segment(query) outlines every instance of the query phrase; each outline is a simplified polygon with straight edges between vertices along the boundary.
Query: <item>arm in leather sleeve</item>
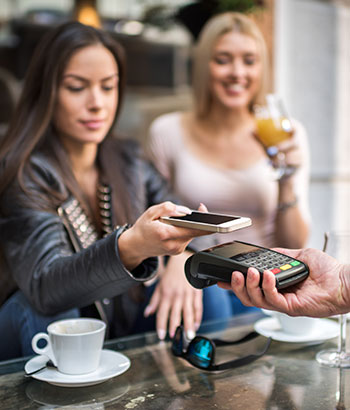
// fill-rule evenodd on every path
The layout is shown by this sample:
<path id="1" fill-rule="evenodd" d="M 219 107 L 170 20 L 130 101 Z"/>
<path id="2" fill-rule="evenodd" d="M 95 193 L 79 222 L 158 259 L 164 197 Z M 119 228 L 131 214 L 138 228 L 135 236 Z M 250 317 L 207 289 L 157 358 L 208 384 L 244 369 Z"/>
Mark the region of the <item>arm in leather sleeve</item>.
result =
<path id="1" fill-rule="evenodd" d="M 86 306 L 103 297 L 112 297 L 123 293 L 137 282 L 142 282 L 150 279 L 156 273 L 157 263 L 157 258 L 147 259 L 132 272 L 127 271 L 120 259 L 118 251 L 118 237 L 121 231 L 117 230 L 107 237 L 96 242 L 86 249 L 78 253 L 74 253 L 64 227 L 59 217 L 55 214 L 29 209 L 22 209 L 20 213 L 1 221 L 0 227 L 2 243 L 6 259 L 16 282 L 28 299 L 38 311 L 44 314 L 52 314 L 75 307 Z"/>

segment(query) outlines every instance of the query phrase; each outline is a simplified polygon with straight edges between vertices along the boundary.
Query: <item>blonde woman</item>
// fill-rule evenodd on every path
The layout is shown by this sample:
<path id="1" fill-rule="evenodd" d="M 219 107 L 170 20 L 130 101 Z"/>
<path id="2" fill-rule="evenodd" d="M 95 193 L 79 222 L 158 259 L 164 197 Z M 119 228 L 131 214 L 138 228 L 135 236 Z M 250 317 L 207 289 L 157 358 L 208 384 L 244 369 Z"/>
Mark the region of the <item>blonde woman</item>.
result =
<path id="1" fill-rule="evenodd" d="M 271 164 L 263 148 L 254 136 L 255 126 L 253 111 L 254 105 L 264 100 L 269 75 L 267 50 L 263 36 L 254 22 L 243 14 L 230 12 L 215 16 L 204 26 L 195 49 L 193 61 L 193 109 L 188 112 L 174 112 L 159 117 L 150 126 L 149 153 L 159 171 L 171 182 L 174 191 L 184 204 L 194 209 L 203 201 L 211 212 L 234 214 L 252 217 L 252 227 L 228 234 L 210 237 L 215 244 L 237 239 L 268 247 L 277 246 L 300 248 L 306 244 L 309 231 L 308 189 L 309 163 L 307 136 L 301 124 L 293 119 L 294 137 L 279 147 L 284 154 L 287 164 L 295 166 L 297 170 L 292 176 L 276 181 L 271 175 Z M 226 316 L 245 310 L 237 299 L 214 286 L 204 291 L 204 319 Z"/>

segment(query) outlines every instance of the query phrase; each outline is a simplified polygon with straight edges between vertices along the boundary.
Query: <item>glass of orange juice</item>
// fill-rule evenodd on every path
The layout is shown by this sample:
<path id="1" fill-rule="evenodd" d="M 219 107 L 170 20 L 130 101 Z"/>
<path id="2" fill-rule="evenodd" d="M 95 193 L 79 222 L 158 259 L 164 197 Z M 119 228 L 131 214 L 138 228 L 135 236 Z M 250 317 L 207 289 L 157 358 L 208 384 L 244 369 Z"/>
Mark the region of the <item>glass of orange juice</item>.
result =
<path id="1" fill-rule="evenodd" d="M 256 135 L 258 139 L 264 147 L 266 152 L 272 160 L 272 163 L 276 171 L 276 178 L 279 179 L 290 175 L 295 172 L 295 167 L 287 166 L 284 159 L 284 154 L 279 151 L 278 145 L 282 142 L 292 137 L 294 131 L 293 130 L 292 124 L 287 114 L 282 101 L 280 97 L 274 94 L 268 94 L 266 97 L 266 105 L 262 106 L 258 106 L 254 108 L 256 127 Z"/>

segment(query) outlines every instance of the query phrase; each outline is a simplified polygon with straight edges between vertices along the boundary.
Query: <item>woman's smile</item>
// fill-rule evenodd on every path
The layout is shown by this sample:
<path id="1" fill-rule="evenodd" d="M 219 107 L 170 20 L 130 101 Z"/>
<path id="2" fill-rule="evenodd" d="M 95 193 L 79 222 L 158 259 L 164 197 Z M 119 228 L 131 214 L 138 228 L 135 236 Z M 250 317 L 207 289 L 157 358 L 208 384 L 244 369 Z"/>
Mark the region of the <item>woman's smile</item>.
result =
<path id="1" fill-rule="evenodd" d="M 210 71 L 211 89 L 214 102 L 218 103 L 231 109 L 241 109 L 247 108 L 260 89 L 262 70 L 261 60 L 256 41 L 250 36 L 234 32 L 230 32 L 220 36 L 214 47 L 212 56 L 209 67 Z"/>
<path id="2" fill-rule="evenodd" d="M 95 131 L 93 130 L 98 130 L 105 124 L 105 120 L 101 119 L 91 119 L 87 120 L 80 120 L 80 122 L 83 126 L 89 130 Z"/>

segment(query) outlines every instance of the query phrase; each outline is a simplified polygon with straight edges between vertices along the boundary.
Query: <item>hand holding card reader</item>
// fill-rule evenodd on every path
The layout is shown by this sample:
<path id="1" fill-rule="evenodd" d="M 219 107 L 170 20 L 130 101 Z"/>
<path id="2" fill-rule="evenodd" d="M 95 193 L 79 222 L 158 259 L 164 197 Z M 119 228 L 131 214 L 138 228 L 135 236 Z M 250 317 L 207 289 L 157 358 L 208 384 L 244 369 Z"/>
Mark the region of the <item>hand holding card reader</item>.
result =
<path id="1" fill-rule="evenodd" d="M 245 276 L 249 267 L 255 267 L 260 273 L 260 287 L 262 283 L 263 271 L 268 270 L 275 274 L 277 289 L 282 289 L 300 282 L 308 276 L 309 272 L 308 268 L 306 264 L 293 258 L 270 249 L 247 243 L 238 241 L 222 244 L 196 253 L 187 259 L 185 266 L 185 272 L 187 279 L 192 286 L 199 289 L 213 285 L 220 281 L 231 283 L 232 271 L 241 271 Z"/>

